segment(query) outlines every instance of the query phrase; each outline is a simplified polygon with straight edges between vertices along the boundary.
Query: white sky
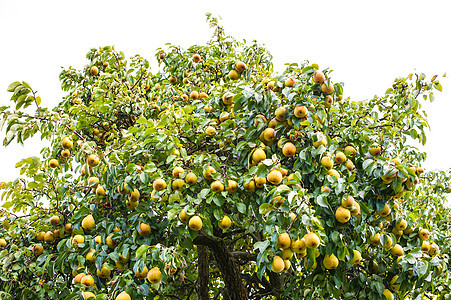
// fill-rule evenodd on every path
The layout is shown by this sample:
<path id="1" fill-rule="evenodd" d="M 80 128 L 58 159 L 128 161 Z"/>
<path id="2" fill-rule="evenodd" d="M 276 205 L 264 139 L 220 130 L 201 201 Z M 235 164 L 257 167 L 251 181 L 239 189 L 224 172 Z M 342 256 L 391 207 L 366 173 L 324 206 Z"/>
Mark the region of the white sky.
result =
<path id="1" fill-rule="evenodd" d="M 307 60 L 319 64 L 320 68 L 330 67 L 334 70 L 333 81 L 345 83 L 344 94 L 355 100 L 371 98 L 376 94 L 382 95 L 396 77 L 405 76 L 416 70 L 431 75 L 447 73 L 451 77 L 451 44 L 449 39 L 451 31 L 450 5 L 445 1 L 283 1 L 169 1 L 70 1 L 0 0 L 0 105 L 7 103 L 10 95 L 5 91 L 10 83 L 17 80 L 26 81 L 39 92 L 43 104 L 52 107 L 62 98 L 58 77 L 61 67 L 74 66 L 80 68 L 86 63 L 85 55 L 90 48 L 107 45 L 113 45 L 130 57 L 138 53 L 154 62 L 154 51 L 168 42 L 181 45 L 185 48 L 193 44 L 202 44 L 210 38 L 210 32 L 205 19 L 206 11 L 221 16 L 227 34 L 250 41 L 254 39 L 266 45 L 273 55 L 276 68 L 281 72 L 283 63 Z M 450 139 L 451 84 L 448 78 L 442 78 L 444 93 L 436 93 L 436 101 L 427 107 L 431 129 L 428 136 L 426 169 L 451 168 Z M 40 144 L 38 138 L 27 142 L 24 147 L 13 144 L 6 148 L 0 145 L 0 182 L 17 178 L 18 172 L 13 166 L 21 158 L 39 154 Z"/>

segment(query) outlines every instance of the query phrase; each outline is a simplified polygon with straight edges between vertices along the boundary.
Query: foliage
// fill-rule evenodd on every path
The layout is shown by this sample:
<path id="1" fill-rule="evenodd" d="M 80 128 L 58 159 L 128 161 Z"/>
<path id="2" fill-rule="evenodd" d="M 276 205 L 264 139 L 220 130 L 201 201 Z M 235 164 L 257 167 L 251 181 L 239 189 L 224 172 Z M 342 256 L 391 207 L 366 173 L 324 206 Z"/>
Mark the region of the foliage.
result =
<path id="1" fill-rule="evenodd" d="M 212 296 L 227 299 L 383 299 L 388 290 L 400 298 L 439 295 L 450 297 L 448 274 L 450 211 L 444 204 L 450 184 L 449 174 L 444 172 L 423 173 L 421 165 L 426 156 L 411 145 L 413 140 L 426 144 L 427 119 L 421 108 L 421 98 L 433 100 L 433 89 L 442 90 L 437 77 L 428 80 L 424 74 L 413 74 L 396 80 L 383 96 L 360 102 L 343 99 L 343 83 L 332 82 L 331 71 L 308 62 L 288 64 L 281 75 L 273 71 L 271 54 L 260 44 L 240 42 L 225 34 L 217 19 L 207 15 L 214 37 L 205 45 L 195 45 L 185 50 L 171 44 L 155 53 L 160 69 L 153 74 L 146 59 L 137 55 L 126 61 L 124 54 L 108 46 L 87 53 L 88 65 L 80 71 L 71 67 L 60 72 L 61 87 L 67 94 L 53 110 L 43 107 L 39 97 L 27 82 L 14 82 L 8 87 L 14 107 L 1 107 L 2 124 L 6 126 L 5 146 L 14 141 L 21 143 L 37 133 L 50 144 L 41 150 L 41 156 L 26 158 L 17 163 L 21 178 L 3 185 L 3 226 L 0 233 L 6 242 L 0 253 L 0 294 L 6 299 L 50 298 L 55 299 L 83 299 L 82 291 L 91 291 L 100 299 L 112 299 L 125 290 L 133 299 L 207 299 Z M 76 275 L 80 273 L 93 276 L 95 285 L 77 283 Z M 320 240 L 318 247 L 295 246 L 308 241 L 309 231 Z M 333 256 L 339 259 L 336 268 L 326 270 L 323 260 Z M 281 273 L 272 265 L 275 255 L 285 258 Z M 285 232 L 289 234 L 288 246 L 296 252 L 292 259 L 282 241 Z M 146 280 L 137 277 L 145 266 L 150 271 Z M 227 215 L 232 220 L 231 228 L 221 222 Z M 422 241 L 423 229 L 431 235 Z M 95 225 L 89 224 L 88 215 L 93 217 Z M 396 253 L 400 245 L 404 254 Z M 158 269 L 163 277 L 158 281 Z"/>

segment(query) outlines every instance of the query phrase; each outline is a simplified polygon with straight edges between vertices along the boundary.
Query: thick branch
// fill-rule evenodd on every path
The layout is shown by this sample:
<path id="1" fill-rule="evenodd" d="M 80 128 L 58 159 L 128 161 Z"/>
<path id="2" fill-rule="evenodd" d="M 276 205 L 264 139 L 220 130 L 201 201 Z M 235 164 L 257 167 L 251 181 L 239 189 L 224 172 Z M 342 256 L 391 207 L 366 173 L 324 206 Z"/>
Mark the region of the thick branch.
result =
<path id="1" fill-rule="evenodd" d="M 248 294 L 241 278 L 240 270 L 238 265 L 233 258 L 225 243 L 223 239 L 214 236 L 206 235 L 201 233 L 193 240 L 194 244 L 198 245 L 204 245 L 209 247 L 218 265 L 218 267 L 224 280 L 225 286 L 227 290 L 231 300 L 248 300 Z"/>
<path id="2" fill-rule="evenodd" d="M 208 247 L 204 245 L 199 245 L 198 247 L 197 245 L 198 259 L 198 287 L 199 285 L 198 299 L 203 300 L 210 299 L 209 296 L 209 289 L 208 285 L 209 281 L 209 266 L 208 251 Z"/>

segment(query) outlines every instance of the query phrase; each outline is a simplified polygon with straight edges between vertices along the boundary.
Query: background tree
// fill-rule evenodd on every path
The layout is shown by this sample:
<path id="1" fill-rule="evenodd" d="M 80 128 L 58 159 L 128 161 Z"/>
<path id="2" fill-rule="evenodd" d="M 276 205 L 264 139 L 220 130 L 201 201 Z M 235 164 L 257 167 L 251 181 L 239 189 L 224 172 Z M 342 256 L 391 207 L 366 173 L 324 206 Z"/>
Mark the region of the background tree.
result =
<path id="1" fill-rule="evenodd" d="M 41 157 L 30 157 L 18 162 L 21 178 L 3 185 L 3 222 L 0 258 L 0 294 L 6 299 L 50 298 L 55 299 L 197 299 L 315 299 L 322 298 L 355 299 L 413 298 L 440 294 L 448 297 L 449 210 L 444 204 L 450 176 L 443 172 L 425 173 L 420 166 L 426 155 L 412 146 L 414 139 L 425 144 L 428 124 L 419 101 L 432 97 L 432 89 L 442 90 L 436 75 L 430 80 L 423 74 L 412 74 L 396 80 L 383 96 L 359 103 L 342 98 L 342 83 L 333 83 L 330 70 L 311 63 L 289 64 L 282 74 L 273 72 L 270 53 L 258 43 L 242 43 L 226 35 L 216 19 L 208 15 L 208 21 L 213 30 L 212 40 L 202 46 L 195 45 L 185 50 L 171 44 L 155 53 L 161 70 L 152 75 L 147 60 L 137 54 L 127 62 L 124 54 L 111 47 L 92 49 L 87 53 L 88 65 L 82 70 L 71 68 L 61 71 L 61 87 L 67 94 L 53 111 L 43 107 L 39 95 L 25 82 L 14 82 L 9 87 L 15 108 L 1 107 L 2 122 L 6 127 L 5 146 L 15 140 L 20 143 L 38 133 L 51 144 L 41 150 Z"/>

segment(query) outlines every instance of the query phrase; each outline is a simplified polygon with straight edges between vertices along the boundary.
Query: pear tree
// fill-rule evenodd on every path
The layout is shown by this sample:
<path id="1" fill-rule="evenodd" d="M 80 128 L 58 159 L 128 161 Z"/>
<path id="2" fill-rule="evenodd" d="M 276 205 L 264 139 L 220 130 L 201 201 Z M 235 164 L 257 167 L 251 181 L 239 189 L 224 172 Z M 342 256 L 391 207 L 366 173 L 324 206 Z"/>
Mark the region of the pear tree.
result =
<path id="1" fill-rule="evenodd" d="M 155 57 L 158 68 L 152 69 L 148 60 L 138 54 L 128 59 L 124 53 L 109 46 L 89 50 L 85 68 L 64 68 L 59 77 L 65 95 L 55 108 L 47 108 L 34 87 L 24 81 L 13 82 L 7 89 L 11 94 L 11 106 L 0 107 L 1 123 L 5 131 L 4 146 L 14 142 L 27 145 L 27 139 L 37 135 L 48 144 L 35 156 L 23 159 L 16 164 L 21 173 L 16 180 L 3 183 L 0 237 L 0 298 L 5 299 L 412 299 L 427 297 L 451 297 L 448 263 L 451 230 L 450 211 L 446 206 L 446 193 L 451 192 L 450 171 L 425 172 L 422 166 L 426 156 L 414 146 L 426 143 L 428 123 L 421 101 L 433 100 L 433 92 L 442 90 L 438 76 L 430 78 L 421 73 L 399 78 L 381 95 L 363 102 L 343 97 L 343 84 L 334 77 L 331 69 L 307 61 L 288 64 L 282 72 L 274 71 L 270 52 L 255 41 L 248 43 L 227 36 L 215 17 L 207 16 L 213 34 L 209 42 L 184 49 L 171 43 L 157 50 Z"/>

